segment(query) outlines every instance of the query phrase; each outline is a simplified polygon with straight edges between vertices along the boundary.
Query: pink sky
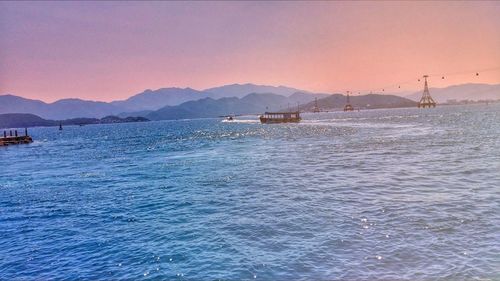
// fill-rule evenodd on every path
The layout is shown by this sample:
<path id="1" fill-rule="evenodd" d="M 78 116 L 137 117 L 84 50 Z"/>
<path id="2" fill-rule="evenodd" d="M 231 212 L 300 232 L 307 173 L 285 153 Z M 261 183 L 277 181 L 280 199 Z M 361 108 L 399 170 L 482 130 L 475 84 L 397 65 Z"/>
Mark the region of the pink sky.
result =
<path id="1" fill-rule="evenodd" d="M 284 85 L 317 92 L 362 91 L 379 91 L 420 90 L 422 85 L 415 80 L 423 74 L 446 75 L 446 79 L 430 78 L 430 87 L 436 87 L 464 83 L 500 83 L 500 2 L 389 2 L 32 2 L 0 2 L 0 94 L 8 93 L 48 101 L 71 97 L 105 101 L 124 99 L 143 90 L 174 86 L 201 89 L 232 83 L 251 83 L 273 85 Z M 491 68 L 497 69 L 484 72 L 479 76 L 471 75 L 477 71 Z"/>

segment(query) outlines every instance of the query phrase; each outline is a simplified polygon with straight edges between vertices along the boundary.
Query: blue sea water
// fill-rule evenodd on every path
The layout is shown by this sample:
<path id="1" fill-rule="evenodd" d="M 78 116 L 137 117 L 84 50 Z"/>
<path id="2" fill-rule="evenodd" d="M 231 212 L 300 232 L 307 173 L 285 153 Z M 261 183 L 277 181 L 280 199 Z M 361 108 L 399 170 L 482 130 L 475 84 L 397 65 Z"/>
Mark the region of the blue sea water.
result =
<path id="1" fill-rule="evenodd" d="M 242 117 L 233 122 L 209 119 L 66 127 L 60 133 L 56 127 L 31 129 L 35 143 L 0 148 L 0 280 L 116 280 L 123 279 L 180 280 L 500 280 L 500 104 L 493 105 L 445 106 L 424 110 L 415 108 L 308 114 L 300 124 L 258 124 L 256 117 Z"/>

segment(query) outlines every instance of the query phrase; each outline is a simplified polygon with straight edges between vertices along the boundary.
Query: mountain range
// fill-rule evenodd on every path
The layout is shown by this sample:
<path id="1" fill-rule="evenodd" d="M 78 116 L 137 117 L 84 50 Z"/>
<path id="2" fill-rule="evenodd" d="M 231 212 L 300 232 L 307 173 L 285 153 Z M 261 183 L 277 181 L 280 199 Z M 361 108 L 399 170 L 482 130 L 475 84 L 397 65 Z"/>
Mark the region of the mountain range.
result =
<path id="1" fill-rule="evenodd" d="M 259 114 L 268 111 L 285 110 L 290 107 L 292 111 L 301 103 L 310 102 L 313 97 L 308 94 L 300 93 L 296 93 L 289 97 L 284 96 L 271 93 L 251 93 L 241 98 L 235 97 L 226 97 L 218 99 L 214 99 L 209 97 L 194 101 L 190 101 L 177 106 L 166 106 L 156 111 L 148 113 L 145 117 L 152 120 L 184 119 L 187 118 L 199 118 L 214 117 L 232 114 L 238 115 L 243 114 Z"/>
<path id="2" fill-rule="evenodd" d="M 189 101 L 208 97 L 208 92 L 200 91 L 189 88 L 177 88 L 162 88 L 154 91 L 149 89 L 122 101 L 113 101 L 111 104 L 120 108 L 124 111 L 139 111 L 156 110 L 161 108 L 164 106 L 170 106 L 177 105 Z"/>
<path id="3" fill-rule="evenodd" d="M 50 119 L 63 119 L 85 117 L 100 118 L 109 115 L 117 114 L 124 111 L 123 109 L 106 102 L 89 101 L 77 99 L 64 99 L 51 103 L 47 103 L 37 100 L 28 99 L 12 95 L 0 95 L 0 114 L 9 113 L 29 113 Z"/>
<path id="4" fill-rule="evenodd" d="M 63 99 L 52 103 L 48 103 L 38 100 L 29 99 L 9 94 L 4 95 L 0 95 L 0 114 L 7 113 L 31 113 L 39 116 L 43 118 L 54 119 L 63 119 L 84 117 L 99 118 L 109 115 L 131 116 L 128 114 L 122 114 L 129 112 L 138 112 L 142 115 L 145 113 L 159 109 L 165 106 L 173 106 L 181 104 L 185 102 L 206 98 L 210 98 L 217 99 L 225 97 L 242 97 L 251 93 L 272 93 L 289 96 L 297 92 L 307 93 L 307 91 L 300 90 L 282 86 L 277 87 L 251 84 L 234 84 L 225 86 L 213 88 L 201 91 L 189 88 L 163 88 L 156 90 L 146 90 L 125 100 L 113 101 L 109 103 L 97 101 L 90 101 L 78 99 Z M 316 94 L 315 96 L 325 96 L 327 94 Z"/>
<path id="5" fill-rule="evenodd" d="M 110 102 L 90 101 L 78 99 L 64 99 L 51 103 L 19 97 L 12 95 L 0 95 L 0 114 L 7 113 L 31 113 L 47 119 L 53 119 L 58 120 L 83 117 L 90 118 L 100 118 L 110 115 L 117 115 L 121 117 L 134 116 L 148 116 L 156 120 L 162 116 L 194 116 L 207 116 L 215 113 L 225 115 L 230 114 L 261 112 L 267 108 L 275 110 L 283 109 L 289 106 L 296 106 L 297 102 L 301 104 L 311 103 L 316 98 L 320 100 L 331 95 L 328 94 L 316 93 L 284 86 L 270 86 L 250 84 L 233 84 L 207 89 L 202 91 L 189 88 L 163 88 L 156 90 L 146 90 L 127 99 Z M 440 89 L 436 88 L 430 88 L 431 95 L 439 104 L 451 99 L 460 100 L 483 100 L 487 99 L 494 100 L 500 99 L 500 84 L 493 85 L 481 84 L 463 84 Z M 391 102 L 385 96 L 385 102 L 378 101 L 377 105 L 367 97 L 358 101 L 358 97 L 352 97 L 353 105 L 366 107 L 369 103 L 372 107 L 392 107 Z M 344 98 L 339 93 L 320 103 L 324 103 L 323 107 L 342 108 Z M 406 97 L 414 101 L 418 101 L 422 93 L 419 91 L 411 94 L 405 93 Z M 208 109 L 196 107 L 204 104 L 206 106 L 210 104 L 219 106 L 210 113 Z M 225 112 L 221 112 L 224 108 Z"/>
<path id="6" fill-rule="evenodd" d="M 208 96 L 212 98 L 217 99 L 225 97 L 237 97 L 241 98 L 251 93 L 271 93 L 284 96 L 290 96 L 298 92 L 306 93 L 311 94 L 311 92 L 306 91 L 294 88 L 283 86 L 276 86 L 257 85 L 248 83 L 246 84 L 234 84 L 211 88 L 204 90 L 204 92 L 208 93 Z"/>
<path id="7" fill-rule="evenodd" d="M 350 96 L 350 104 L 355 108 L 371 109 L 380 108 L 416 107 L 418 102 L 399 96 L 391 95 L 367 94 L 369 95 L 355 96 Z M 339 94 L 334 94 L 317 101 L 318 107 L 322 110 L 335 110 L 342 109 L 346 103 L 346 96 Z M 313 111 L 313 110 L 317 102 L 311 102 L 300 108 L 306 111 Z"/>
<path id="8" fill-rule="evenodd" d="M 330 95 L 317 99 L 317 101 L 313 100 L 310 94 L 296 93 L 289 97 L 284 96 L 271 93 L 253 93 L 240 98 L 235 97 L 216 99 L 206 98 L 195 101 L 190 101 L 177 106 L 167 106 L 155 111 L 146 114 L 145 117 L 152 120 L 163 120 L 213 117 L 222 116 L 230 114 L 238 115 L 253 114 L 260 114 L 267 111 L 294 111 L 299 108 L 302 111 L 312 111 L 316 103 L 323 110 L 332 110 L 343 108 L 346 102 L 346 96 L 339 94 Z M 357 108 L 381 108 L 404 107 L 413 107 L 418 103 L 407 98 L 391 95 L 385 95 L 371 94 L 369 95 L 351 97 L 351 104 Z"/>
<path id="9" fill-rule="evenodd" d="M 313 94 L 295 93 L 288 97 L 271 93 L 251 93 L 241 98 L 235 97 L 225 97 L 218 99 L 208 97 L 192 101 L 188 101 L 179 105 L 171 106 L 165 106 L 155 111 L 145 111 L 142 116 L 120 118 L 116 116 L 108 116 L 101 119 L 93 118 L 73 118 L 59 121 L 53 120 L 48 120 L 33 114 L 19 113 L 14 113 L 0 114 L 0 128 L 4 128 L 42 126 L 54 126 L 61 123 L 64 125 L 78 125 L 132 122 L 154 120 L 166 120 L 200 118 L 206 118 L 222 116 L 233 114 L 236 115 L 259 114 L 268 111 L 287 111 L 299 109 L 302 111 L 311 111 L 316 102 L 311 100 L 314 96 Z M 351 97 L 352 104 L 356 107 L 365 108 L 400 107 L 415 106 L 416 102 L 405 98 L 396 96 L 371 94 L 371 95 Z M 346 99 L 345 95 L 335 94 L 334 95 L 320 96 L 316 103 L 324 110 L 340 108 L 344 106 Z"/>
<path id="10" fill-rule="evenodd" d="M 430 88 L 429 91 L 434 100 L 439 103 L 444 103 L 450 100 L 454 100 L 458 101 L 463 100 L 471 100 L 475 101 L 484 100 L 500 100 L 500 84 L 491 85 L 487 84 L 469 83 L 470 84 L 455 85 L 444 88 Z M 421 91 L 405 96 L 411 99 L 417 101 L 419 101 L 422 95 L 422 91 Z"/>
<path id="11" fill-rule="evenodd" d="M 0 114 L 7 113 L 29 113 L 34 114 L 43 118 L 60 120 L 64 119 L 85 117 L 90 118 L 101 118 L 108 115 L 117 115 L 121 117 L 134 116 L 143 116 L 151 112 L 162 108 L 166 106 L 176 106 L 185 102 L 208 98 L 217 99 L 228 97 L 242 97 L 251 93 L 272 93 L 287 96 L 291 96 L 290 102 L 294 103 L 297 102 L 304 103 L 315 97 L 321 98 L 327 96 L 327 94 L 313 94 L 302 90 L 281 86 L 276 87 L 250 84 L 234 84 L 225 86 L 213 88 L 202 91 L 189 88 L 163 88 L 156 90 L 146 90 L 125 100 L 113 101 L 109 103 L 96 101 L 90 101 L 78 99 L 63 99 L 52 103 L 48 103 L 38 100 L 28 99 L 8 94 L 6 95 L 0 95 Z"/>

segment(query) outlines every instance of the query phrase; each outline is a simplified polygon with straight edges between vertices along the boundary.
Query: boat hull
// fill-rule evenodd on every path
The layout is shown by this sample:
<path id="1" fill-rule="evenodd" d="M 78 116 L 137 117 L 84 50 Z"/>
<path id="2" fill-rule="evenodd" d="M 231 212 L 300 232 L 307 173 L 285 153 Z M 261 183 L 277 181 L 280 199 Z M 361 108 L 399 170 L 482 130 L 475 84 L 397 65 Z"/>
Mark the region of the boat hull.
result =
<path id="1" fill-rule="evenodd" d="M 260 116 L 260 122 L 263 124 L 268 124 L 285 123 L 299 123 L 301 120 L 301 118 L 268 118 Z"/>

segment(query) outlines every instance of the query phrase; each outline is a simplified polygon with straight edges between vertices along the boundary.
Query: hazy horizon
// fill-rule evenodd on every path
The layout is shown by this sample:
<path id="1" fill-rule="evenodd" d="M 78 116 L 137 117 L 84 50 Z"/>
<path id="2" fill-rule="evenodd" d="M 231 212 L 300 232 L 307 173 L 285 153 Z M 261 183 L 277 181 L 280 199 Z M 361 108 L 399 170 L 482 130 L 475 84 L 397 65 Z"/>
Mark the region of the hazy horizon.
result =
<path id="1" fill-rule="evenodd" d="M 377 2 L 271 2 L 139 2 L 0 2 L 0 30 L 3 35 L 0 41 L 0 92 L 49 102 L 64 98 L 106 101 L 125 99 L 144 90 L 171 87 L 202 89 L 236 83 L 252 83 L 264 85 L 282 85 L 316 92 L 375 91 L 383 89 L 387 92 L 416 91 L 422 88 L 417 78 L 424 74 L 435 74 L 431 87 L 441 88 L 450 85 L 469 83 L 500 84 L 500 35 L 498 30 L 500 6 L 499 2 Z M 487 69 L 478 76 L 471 74 Z M 436 79 L 445 74 L 447 79 Z"/>
<path id="2" fill-rule="evenodd" d="M 55 102 L 62 100 L 75 99 L 79 99 L 87 101 L 100 102 L 104 102 L 108 103 L 118 101 L 122 101 L 132 97 L 143 93 L 147 91 L 158 91 L 162 89 L 174 88 L 185 89 L 189 88 L 197 91 L 209 93 L 210 88 L 204 89 L 197 89 L 190 87 L 174 87 L 163 87 L 156 89 L 152 89 L 148 88 L 141 91 L 119 99 L 107 101 L 103 100 L 89 99 L 84 99 L 79 97 L 71 96 L 64 97 L 59 99 L 51 100 L 46 100 L 42 98 L 31 98 L 16 94 L 17 93 L 0 93 L 0 96 L 4 95 L 8 95 L 17 96 L 23 98 L 35 100 L 39 100 L 49 104 Z M 354 96 L 371 94 L 390 95 L 394 95 L 402 97 L 410 98 L 413 94 L 419 94 L 423 89 L 415 89 L 417 90 L 397 91 L 392 92 L 388 91 L 366 92 L 359 93 L 350 91 L 350 94 Z M 268 87 L 282 87 L 293 88 L 304 91 L 307 93 L 316 94 L 339 94 L 346 95 L 346 92 L 337 91 L 331 92 L 325 93 L 327 92 L 319 93 L 310 91 L 307 89 L 298 89 L 294 87 L 286 85 L 263 85 L 251 83 L 232 83 L 234 84 L 221 85 L 213 87 L 214 88 L 235 85 L 244 85 L 249 84 L 257 86 Z M 469 84 L 486 85 L 491 86 L 500 85 L 500 83 L 496 84 L 480 83 L 466 83 L 462 84 L 449 85 L 441 88 L 439 87 L 429 87 L 430 90 L 437 89 L 442 89 L 450 87 L 458 87 L 463 86 Z M 278 94 L 276 93 L 270 93 L 273 94 Z"/>

